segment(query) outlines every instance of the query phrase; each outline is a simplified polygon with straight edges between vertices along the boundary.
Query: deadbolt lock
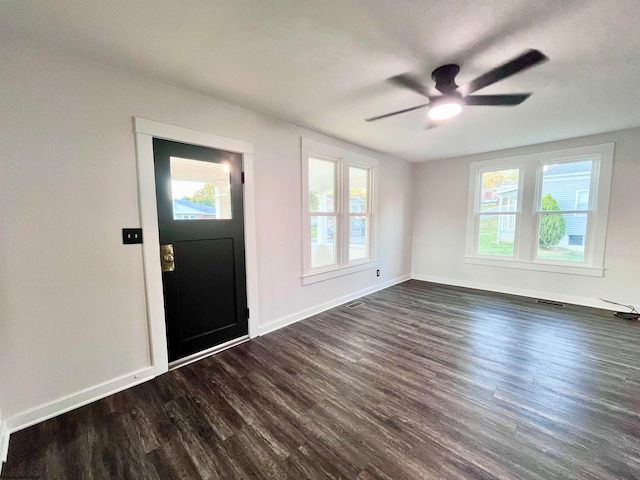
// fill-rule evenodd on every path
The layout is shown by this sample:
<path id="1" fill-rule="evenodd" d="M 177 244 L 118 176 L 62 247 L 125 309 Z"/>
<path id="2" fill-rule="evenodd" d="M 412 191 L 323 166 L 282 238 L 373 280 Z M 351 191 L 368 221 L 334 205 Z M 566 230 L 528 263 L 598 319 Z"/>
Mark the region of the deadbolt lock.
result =
<path id="1" fill-rule="evenodd" d="M 175 269 L 175 264 L 174 260 L 175 260 L 173 248 L 172 244 L 160 245 L 161 269 L 162 273 L 176 270 Z"/>

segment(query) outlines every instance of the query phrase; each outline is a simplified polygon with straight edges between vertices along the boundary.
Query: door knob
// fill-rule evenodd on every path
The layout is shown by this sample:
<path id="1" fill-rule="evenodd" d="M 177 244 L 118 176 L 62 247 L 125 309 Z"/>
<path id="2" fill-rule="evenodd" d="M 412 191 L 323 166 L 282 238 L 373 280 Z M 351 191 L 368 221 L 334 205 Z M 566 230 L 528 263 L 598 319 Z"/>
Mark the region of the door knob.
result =
<path id="1" fill-rule="evenodd" d="M 172 244 L 160 245 L 161 269 L 162 273 L 176 270 L 175 269 L 175 260 L 173 248 Z"/>

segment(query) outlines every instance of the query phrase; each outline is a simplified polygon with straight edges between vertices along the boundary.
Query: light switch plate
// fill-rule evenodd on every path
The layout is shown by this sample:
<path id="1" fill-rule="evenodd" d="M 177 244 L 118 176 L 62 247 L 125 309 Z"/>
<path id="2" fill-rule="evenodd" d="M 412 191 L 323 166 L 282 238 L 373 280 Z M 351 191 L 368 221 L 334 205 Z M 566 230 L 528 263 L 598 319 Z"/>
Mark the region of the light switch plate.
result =
<path id="1" fill-rule="evenodd" d="M 122 233 L 123 240 L 123 244 L 139 244 L 143 243 L 142 228 L 123 228 Z"/>

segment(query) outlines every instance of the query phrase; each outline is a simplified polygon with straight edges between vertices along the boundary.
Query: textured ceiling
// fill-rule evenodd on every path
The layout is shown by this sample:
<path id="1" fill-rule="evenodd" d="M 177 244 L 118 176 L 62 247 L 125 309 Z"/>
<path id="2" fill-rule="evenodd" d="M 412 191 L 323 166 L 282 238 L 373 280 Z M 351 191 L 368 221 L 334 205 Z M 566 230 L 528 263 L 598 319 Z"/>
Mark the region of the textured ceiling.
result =
<path id="1" fill-rule="evenodd" d="M 640 72 L 640 2 L 636 0 L 483 0 L 411 1 L 389 0 L 218 0 L 55 1 L 5 0 L 0 3 L 0 41 L 9 37 L 85 56 L 262 113 L 366 147 L 416 161 L 476 153 L 640 126 L 640 96 L 637 91 Z M 402 73 L 413 73 L 428 81 L 431 70 L 445 63 L 459 63 L 462 69 L 456 83 L 462 84 L 530 48 L 540 49 L 551 61 L 477 92 L 477 94 L 534 92 L 533 96 L 518 107 L 469 107 L 452 124 L 425 131 L 425 109 L 366 124 L 365 118 L 425 103 L 420 95 L 391 85 L 386 79 Z"/>

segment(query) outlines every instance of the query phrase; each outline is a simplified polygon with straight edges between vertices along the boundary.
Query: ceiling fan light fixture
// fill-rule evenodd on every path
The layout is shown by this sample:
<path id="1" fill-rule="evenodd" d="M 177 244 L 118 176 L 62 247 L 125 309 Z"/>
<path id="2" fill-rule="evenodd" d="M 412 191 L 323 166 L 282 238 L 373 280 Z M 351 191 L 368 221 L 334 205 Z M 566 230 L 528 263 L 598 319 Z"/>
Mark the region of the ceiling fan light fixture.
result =
<path id="1" fill-rule="evenodd" d="M 432 73 L 432 78 L 435 82 L 435 88 L 440 94 L 431 95 L 429 89 L 423 85 L 419 78 L 409 74 L 403 74 L 387 79 L 400 87 L 406 88 L 428 98 L 429 103 L 419 105 L 366 119 L 367 122 L 378 120 L 428 107 L 428 117 L 431 121 L 429 128 L 442 124 L 460 114 L 463 106 L 513 106 L 518 105 L 527 99 L 532 93 L 524 93 L 489 95 L 470 95 L 477 91 L 548 60 L 544 54 L 534 49 L 529 49 L 516 58 L 481 75 L 473 80 L 461 89 L 455 82 L 455 78 L 461 69 L 458 64 L 446 64 L 435 69 Z"/>
<path id="2" fill-rule="evenodd" d="M 460 114 L 462 110 L 462 103 L 460 99 L 454 98 L 449 98 L 438 102 L 429 108 L 428 115 L 429 119 L 436 121 L 445 120 L 450 119 Z"/>

